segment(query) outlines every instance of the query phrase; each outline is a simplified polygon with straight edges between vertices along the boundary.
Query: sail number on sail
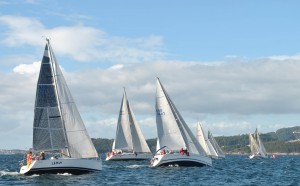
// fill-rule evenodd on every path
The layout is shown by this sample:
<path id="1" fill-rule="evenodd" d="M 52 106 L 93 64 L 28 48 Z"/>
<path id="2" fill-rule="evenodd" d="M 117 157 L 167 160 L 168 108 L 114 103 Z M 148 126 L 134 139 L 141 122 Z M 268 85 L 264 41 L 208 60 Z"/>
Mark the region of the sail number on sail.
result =
<path id="1" fill-rule="evenodd" d="M 162 111 L 162 109 L 156 109 L 157 115 L 165 115 L 165 112 Z"/>

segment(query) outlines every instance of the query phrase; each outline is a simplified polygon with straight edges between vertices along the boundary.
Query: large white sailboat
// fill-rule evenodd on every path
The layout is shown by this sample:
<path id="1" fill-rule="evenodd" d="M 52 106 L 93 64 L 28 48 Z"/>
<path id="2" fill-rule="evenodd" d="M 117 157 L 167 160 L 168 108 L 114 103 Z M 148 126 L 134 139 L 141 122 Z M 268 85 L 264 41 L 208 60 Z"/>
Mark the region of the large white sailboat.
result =
<path id="1" fill-rule="evenodd" d="M 217 154 L 216 158 L 215 156 L 214 158 L 219 159 L 225 158 L 225 154 L 224 153 L 218 144 L 210 131 L 208 129 L 208 140 L 213 147 Z"/>
<path id="2" fill-rule="evenodd" d="M 151 160 L 151 166 L 155 167 L 158 166 L 206 166 L 204 165 L 212 166 L 212 159 L 208 157 L 199 143 L 187 125 L 171 100 L 166 91 L 157 77 L 156 88 L 156 120 L 158 137 L 157 140 L 157 152 Z"/>
<path id="3" fill-rule="evenodd" d="M 260 138 L 259 133 L 257 128 L 256 128 L 255 132 L 252 136 L 252 134 L 249 134 L 250 147 L 251 151 L 251 155 L 249 157 L 250 159 L 257 158 L 268 158 L 267 153 L 263 144 Z"/>
<path id="4" fill-rule="evenodd" d="M 148 159 L 148 160 L 152 158 L 152 154 L 141 131 L 139 126 L 135 118 L 134 114 L 127 98 L 125 88 L 124 90 L 118 121 L 115 140 L 114 140 L 112 148 L 112 152 L 107 153 L 106 160 L 144 160 Z"/>
<path id="5" fill-rule="evenodd" d="M 201 146 L 204 150 L 207 156 L 209 156 L 214 159 L 218 159 L 218 155 L 216 150 L 214 148 L 211 143 L 206 136 L 204 132 L 200 123 L 201 122 L 197 122 L 196 127 L 196 135 L 197 139 Z"/>
<path id="6" fill-rule="evenodd" d="M 40 72 L 37 85 L 34 113 L 33 132 L 33 146 L 32 150 L 35 152 L 43 151 L 47 154 L 54 153 L 58 153 L 58 156 L 43 160 L 34 159 L 31 163 L 21 167 L 20 172 L 22 174 L 28 175 L 50 173 L 65 173 L 78 174 L 102 170 L 102 163 L 94 146 L 88 134 L 66 82 L 54 54 L 48 38 L 47 41 L 44 52 L 44 55 L 41 63 Z"/>

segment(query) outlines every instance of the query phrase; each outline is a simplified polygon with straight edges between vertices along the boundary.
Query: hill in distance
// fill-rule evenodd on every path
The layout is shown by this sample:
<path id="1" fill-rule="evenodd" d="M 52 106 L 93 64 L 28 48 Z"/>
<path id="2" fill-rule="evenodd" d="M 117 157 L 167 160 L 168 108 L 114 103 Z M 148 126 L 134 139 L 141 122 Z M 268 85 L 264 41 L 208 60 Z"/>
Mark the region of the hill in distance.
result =
<path id="1" fill-rule="evenodd" d="M 297 127 L 283 128 L 279 129 L 275 132 L 266 133 L 264 134 L 260 134 L 262 140 L 268 153 L 300 153 L 300 138 L 300 126 L 295 126 Z M 250 153 L 249 142 L 249 136 L 247 133 L 242 135 L 230 136 L 220 136 L 215 138 L 222 149 L 225 153 L 234 154 L 239 154 Z M 92 140 L 96 148 L 99 153 L 105 153 L 111 151 L 112 144 L 114 139 L 92 138 Z M 146 140 L 150 149 L 153 154 L 156 148 L 156 138 L 152 139 L 148 139 Z"/>

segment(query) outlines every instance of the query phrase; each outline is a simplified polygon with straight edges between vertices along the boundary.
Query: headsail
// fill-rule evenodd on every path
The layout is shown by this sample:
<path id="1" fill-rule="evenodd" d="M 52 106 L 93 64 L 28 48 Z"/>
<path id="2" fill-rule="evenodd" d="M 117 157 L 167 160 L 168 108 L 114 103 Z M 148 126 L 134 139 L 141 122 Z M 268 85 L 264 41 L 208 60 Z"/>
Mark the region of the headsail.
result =
<path id="1" fill-rule="evenodd" d="M 187 148 L 191 153 L 205 155 L 205 153 L 203 149 L 185 122 L 166 92 L 159 79 L 157 78 L 156 88 L 157 86 L 156 95 L 156 119 L 158 135 L 158 139 L 160 147 L 166 146 L 172 150 L 178 150 L 181 148 Z"/>
<path id="2" fill-rule="evenodd" d="M 120 149 L 138 152 L 151 152 L 142 133 L 138 124 L 136 120 L 133 112 L 126 95 L 125 88 L 124 91 L 121 105 L 119 118 L 118 120 L 116 136 L 114 143 L 113 150 L 116 149 Z"/>
<path id="3" fill-rule="evenodd" d="M 35 108 L 34 118 L 33 145 L 33 150 L 61 150 L 70 157 L 77 158 L 87 158 L 98 157 L 98 154 L 89 136 L 70 92 L 50 44 L 49 40 L 47 39 L 43 60 L 42 60 L 40 73 L 37 88 Z"/>
<path id="4" fill-rule="evenodd" d="M 204 150 L 206 154 L 206 155 L 211 156 L 216 156 L 218 155 L 216 151 L 209 140 L 208 139 L 205 134 L 200 123 L 201 122 L 197 122 L 196 127 L 196 136 L 201 146 Z"/>
<path id="5" fill-rule="evenodd" d="M 201 125 L 200 122 L 197 122 L 196 127 L 196 136 L 198 140 L 198 141 L 208 156 L 209 154 L 210 156 L 210 151 L 208 147 L 207 140 L 204 133 Z"/>
<path id="6" fill-rule="evenodd" d="M 212 145 L 214 149 L 217 153 L 217 156 L 221 157 L 225 157 L 225 155 L 221 148 L 220 147 L 210 131 L 208 131 L 208 139 Z"/>

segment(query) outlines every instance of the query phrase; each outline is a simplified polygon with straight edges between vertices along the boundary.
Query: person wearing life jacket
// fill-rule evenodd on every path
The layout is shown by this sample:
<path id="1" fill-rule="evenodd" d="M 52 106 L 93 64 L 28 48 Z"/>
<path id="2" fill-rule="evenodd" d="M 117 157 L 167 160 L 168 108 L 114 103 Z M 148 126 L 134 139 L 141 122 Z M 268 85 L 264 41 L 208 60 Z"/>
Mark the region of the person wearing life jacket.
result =
<path id="1" fill-rule="evenodd" d="M 32 162 L 32 153 L 30 150 L 27 154 L 27 169 L 29 167 Z"/>
<path id="2" fill-rule="evenodd" d="M 180 150 L 180 154 L 183 155 L 184 155 L 184 151 L 182 147 Z"/>
<path id="3" fill-rule="evenodd" d="M 41 151 L 40 154 L 39 160 L 45 160 L 45 155 L 44 151 Z"/>

